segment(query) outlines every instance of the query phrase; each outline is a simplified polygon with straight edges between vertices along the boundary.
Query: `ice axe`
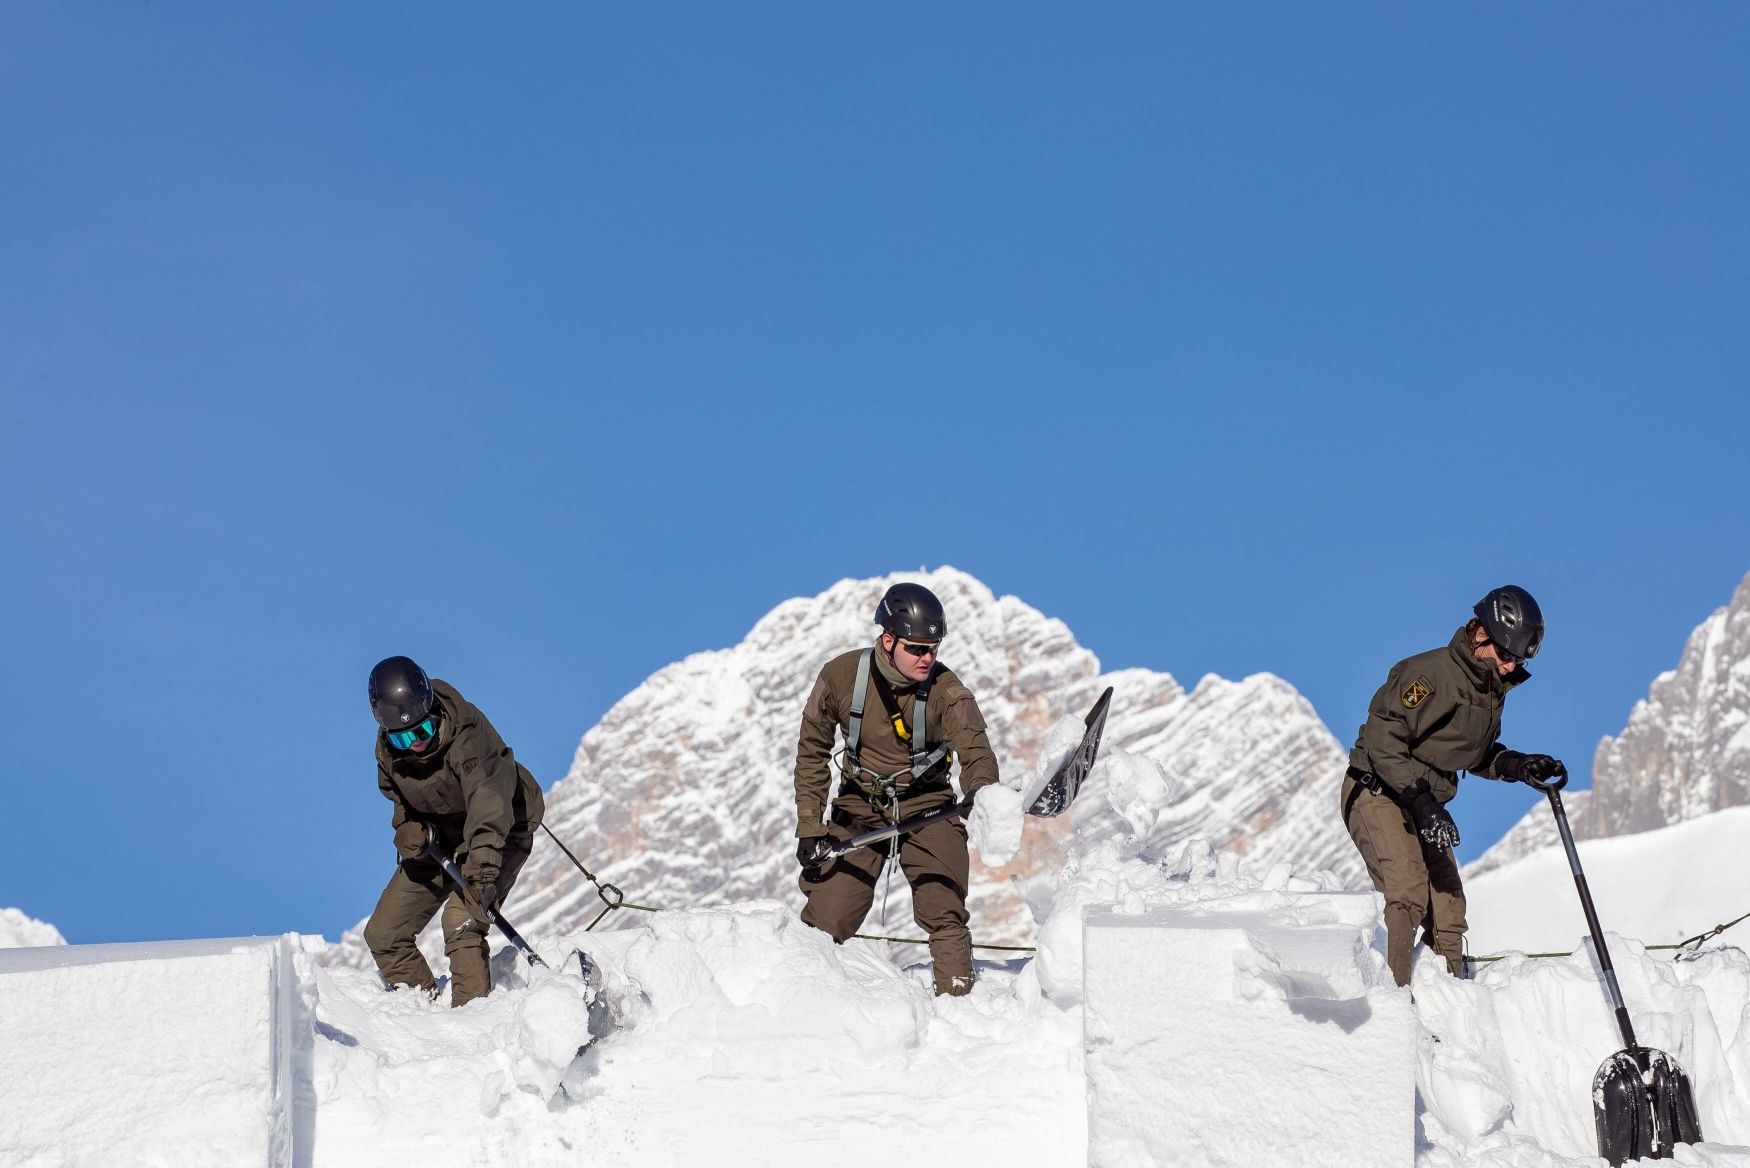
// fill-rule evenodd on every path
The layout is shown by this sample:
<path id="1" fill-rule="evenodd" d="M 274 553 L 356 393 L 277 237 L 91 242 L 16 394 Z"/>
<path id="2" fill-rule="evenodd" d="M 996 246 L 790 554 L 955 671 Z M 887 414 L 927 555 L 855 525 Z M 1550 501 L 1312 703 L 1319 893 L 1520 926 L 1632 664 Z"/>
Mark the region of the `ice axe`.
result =
<path id="1" fill-rule="evenodd" d="M 1636 1040 L 1559 793 L 1569 779 L 1565 767 L 1560 765 L 1552 781 L 1528 783 L 1547 795 L 1558 827 L 1625 1048 L 1607 1057 L 1593 1078 L 1592 1095 L 1599 1154 L 1614 1166 L 1636 1158 L 1672 1158 L 1676 1144 L 1695 1144 L 1702 1140 L 1691 1083 L 1683 1069 L 1665 1052 L 1640 1045 Z"/>
<path id="2" fill-rule="evenodd" d="M 588 1005 L 588 1031 L 590 1039 L 578 1047 L 576 1054 L 581 1056 L 591 1043 L 615 1024 L 614 1016 L 601 995 L 602 976 L 599 969 L 584 950 L 573 949 L 571 956 L 576 962 L 576 971 L 593 992 Z M 494 906 L 487 906 L 485 915 L 527 960 L 531 967 L 551 968 Z M 438 848 L 434 840 L 428 840 L 426 853 L 456 885 L 464 904 L 473 909 L 478 907 L 478 902 L 469 889 L 466 881 L 452 859 Z M 568 958 L 562 965 L 570 970 L 571 962 Z"/>
<path id="3" fill-rule="evenodd" d="M 1083 737 L 1075 749 L 1047 779 L 1028 792 L 1026 814 L 1042 818 L 1055 817 L 1070 806 L 1095 762 L 1113 691 L 1109 686 L 1086 717 Z M 878 844 L 961 814 L 961 804 L 952 802 L 908 819 L 855 835 L 846 840 L 824 844 L 819 851 L 821 868 L 852 851 Z"/>
<path id="4" fill-rule="evenodd" d="M 451 858 L 438 848 L 435 841 L 427 841 L 426 855 L 440 865 L 443 871 L 457 887 L 464 904 L 471 909 L 479 909 L 479 904 L 469 889 L 465 879 Z M 498 911 L 495 906 L 487 906 L 484 915 L 500 930 L 510 943 L 522 953 L 532 966 L 547 968 L 547 964 Z"/>

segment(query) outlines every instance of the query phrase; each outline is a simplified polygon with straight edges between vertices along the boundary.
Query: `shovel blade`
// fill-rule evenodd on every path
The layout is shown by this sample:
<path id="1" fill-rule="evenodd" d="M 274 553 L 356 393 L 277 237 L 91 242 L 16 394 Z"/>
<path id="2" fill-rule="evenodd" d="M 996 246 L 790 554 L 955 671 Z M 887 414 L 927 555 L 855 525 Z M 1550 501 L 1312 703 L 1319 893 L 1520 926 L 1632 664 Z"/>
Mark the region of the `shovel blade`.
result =
<path id="1" fill-rule="evenodd" d="M 1643 1047 L 1630 1047 L 1611 1055 L 1600 1067 L 1593 1081 L 1593 1099 L 1599 1154 L 1614 1166 L 1641 1158 L 1671 1158 L 1675 1144 L 1701 1142 L 1701 1134 L 1689 1077 L 1665 1052 Z"/>
<path id="2" fill-rule="evenodd" d="M 1646 1051 L 1650 1059 L 1649 1077 L 1655 1123 L 1664 1138 L 1664 1145 L 1667 1149 L 1677 1144 L 1695 1144 L 1703 1141 L 1691 1080 L 1680 1066 L 1663 1051 Z"/>
<path id="3" fill-rule="evenodd" d="M 1076 748 L 1038 790 L 1029 793 L 1026 810 L 1027 815 L 1044 818 L 1055 817 L 1071 805 L 1096 761 L 1113 689 L 1108 686 L 1086 718 L 1084 736 Z"/>

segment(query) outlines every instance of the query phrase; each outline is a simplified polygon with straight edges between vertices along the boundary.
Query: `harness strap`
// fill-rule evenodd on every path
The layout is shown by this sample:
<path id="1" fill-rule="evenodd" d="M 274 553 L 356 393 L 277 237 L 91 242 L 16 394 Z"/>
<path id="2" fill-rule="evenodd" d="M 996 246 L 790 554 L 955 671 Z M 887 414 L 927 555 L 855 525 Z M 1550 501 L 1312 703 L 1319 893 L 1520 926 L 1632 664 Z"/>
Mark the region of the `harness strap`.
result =
<path id="1" fill-rule="evenodd" d="M 916 781 L 927 774 L 950 753 L 949 743 L 936 741 L 935 749 L 929 749 L 928 721 L 929 715 L 929 686 L 936 685 L 936 674 L 942 670 L 942 664 L 932 664 L 928 676 L 917 683 L 917 704 L 912 705 L 912 717 L 917 723 L 912 730 L 912 779 Z"/>
<path id="2" fill-rule="evenodd" d="M 900 774 L 908 773 L 914 783 L 950 755 L 951 747 L 947 742 L 939 742 L 933 749 L 928 747 L 928 698 L 941 667 L 933 663 L 927 675 L 916 687 L 913 711 L 913 725 L 908 728 L 900 710 L 897 697 L 884 677 L 877 671 L 873 676 L 875 688 L 889 714 L 896 734 L 908 747 L 912 765 Z"/>
<path id="3" fill-rule="evenodd" d="M 859 751 L 861 723 L 865 706 L 866 692 L 870 678 L 873 652 L 873 647 L 863 650 L 859 660 L 853 690 L 846 748 L 846 759 L 853 775 L 861 770 Z"/>

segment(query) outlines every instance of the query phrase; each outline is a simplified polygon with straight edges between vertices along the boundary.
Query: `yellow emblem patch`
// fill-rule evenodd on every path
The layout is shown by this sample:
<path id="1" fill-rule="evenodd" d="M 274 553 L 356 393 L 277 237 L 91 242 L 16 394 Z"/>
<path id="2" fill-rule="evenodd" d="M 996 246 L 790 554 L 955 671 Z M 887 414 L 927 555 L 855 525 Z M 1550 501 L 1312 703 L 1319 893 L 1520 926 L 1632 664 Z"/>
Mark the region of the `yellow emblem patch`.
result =
<path id="1" fill-rule="evenodd" d="M 1414 709 L 1432 694 L 1432 687 L 1425 677 L 1418 676 L 1415 680 L 1402 694 L 1402 703 L 1406 709 Z"/>

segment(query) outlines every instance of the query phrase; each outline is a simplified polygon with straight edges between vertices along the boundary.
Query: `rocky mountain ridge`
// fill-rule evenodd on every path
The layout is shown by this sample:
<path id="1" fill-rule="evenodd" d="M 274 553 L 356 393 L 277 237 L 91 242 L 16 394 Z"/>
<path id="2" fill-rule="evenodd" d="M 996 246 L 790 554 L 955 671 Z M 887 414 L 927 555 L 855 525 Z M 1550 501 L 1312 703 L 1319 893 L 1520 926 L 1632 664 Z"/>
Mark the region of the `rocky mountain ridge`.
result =
<path id="1" fill-rule="evenodd" d="M 1591 790 L 1563 795 L 1576 838 L 1604 838 L 1645 832 L 1727 808 L 1750 804 L 1750 575 L 1745 576 L 1727 605 L 1715 611 L 1690 634 L 1676 667 L 1653 680 L 1646 698 L 1636 703 L 1621 734 L 1602 738 L 1594 754 Z M 1468 874 L 1489 871 L 1557 842 L 1552 817 L 1539 805 L 1467 869 Z"/>
<path id="2" fill-rule="evenodd" d="M 1333 810 L 1345 753 L 1301 694 L 1280 678 L 1263 673 L 1234 682 L 1207 675 L 1189 693 L 1167 674 L 1133 668 L 1108 674 L 1062 623 L 952 567 L 924 573 L 840 582 L 819 595 L 780 603 L 733 648 L 699 653 L 662 669 L 622 699 L 582 738 L 569 773 L 548 794 L 548 824 L 603 879 L 621 887 L 630 901 L 664 907 L 769 897 L 800 903 L 793 854 L 794 805 L 791 778 L 800 708 L 824 661 L 874 640 L 871 616 L 884 589 L 903 578 L 923 583 L 943 599 L 951 624 L 943 658 L 977 696 L 1007 783 L 1018 788 L 1038 765 L 1050 733 L 1064 718 L 1080 718 L 1107 684 L 1116 691 L 1104 742 L 1111 758 L 1143 762 L 1123 769 L 1117 785 L 1166 782 L 1176 795 L 1167 811 L 1137 811 L 1159 801 L 1130 799 L 1101 770 L 1063 821 L 1029 820 L 1019 856 L 999 869 L 974 864 L 972 902 L 975 937 L 988 942 L 1025 940 L 1033 929 L 1024 894 L 1028 879 L 1054 870 L 1063 833 L 1097 829 L 1133 836 L 1137 846 L 1162 850 L 1200 835 L 1259 864 L 1330 870 L 1349 884 L 1365 884 L 1359 861 Z M 602 906 L 595 890 L 543 836 L 515 891 L 517 918 L 528 930 L 575 928 Z M 882 889 L 866 930 L 912 932 L 908 894 L 900 878 L 882 915 Z"/>

